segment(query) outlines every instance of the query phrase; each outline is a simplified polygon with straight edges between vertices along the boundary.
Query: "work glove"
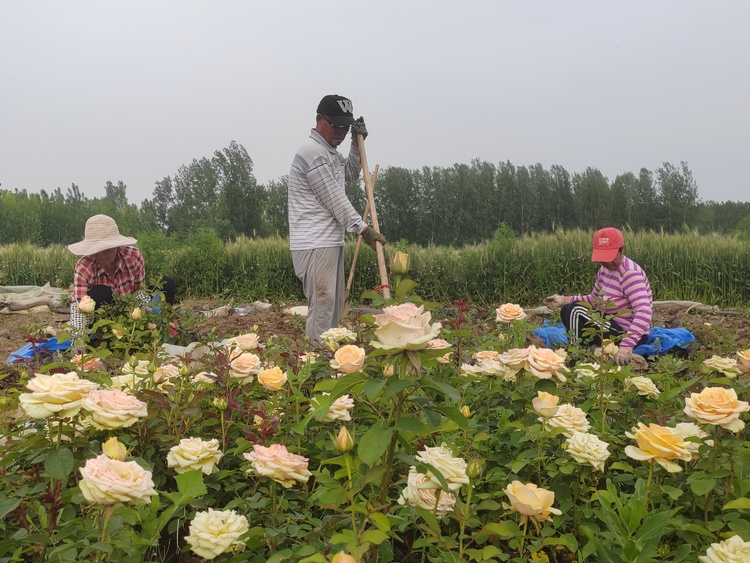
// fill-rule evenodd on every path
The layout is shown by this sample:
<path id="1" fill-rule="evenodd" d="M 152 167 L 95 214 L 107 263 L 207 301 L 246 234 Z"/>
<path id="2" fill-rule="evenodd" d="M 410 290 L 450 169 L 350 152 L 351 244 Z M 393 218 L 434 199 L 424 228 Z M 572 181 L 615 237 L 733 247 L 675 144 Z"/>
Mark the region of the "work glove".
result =
<path id="1" fill-rule="evenodd" d="M 360 233 L 363 238 L 364 242 L 368 244 L 373 250 L 376 250 L 376 242 L 379 242 L 384 245 L 387 241 L 386 237 L 372 228 L 368 226 L 362 233 Z"/>
<path id="2" fill-rule="evenodd" d="M 631 349 L 620 347 L 617 353 L 612 358 L 614 362 L 618 365 L 622 366 L 630 364 L 633 359 L 633 353 Z"/>
<path id="3" fill-rule="evenodd" d="M 364 119 L 361 115 L 354 123 L 351 127 L 353 140 L 357 141 L 357 135 L 360 134 L 366 139 L 368 135 L 368 131 L 364 121 Z"/>
<path id="4" fill-rule="evenodd" d="M 555 294 L 545 298 L 545 302 L 552 307 L 552 305 L 560 307 L 565 304 L 565 297 L 561 295 Z"/>

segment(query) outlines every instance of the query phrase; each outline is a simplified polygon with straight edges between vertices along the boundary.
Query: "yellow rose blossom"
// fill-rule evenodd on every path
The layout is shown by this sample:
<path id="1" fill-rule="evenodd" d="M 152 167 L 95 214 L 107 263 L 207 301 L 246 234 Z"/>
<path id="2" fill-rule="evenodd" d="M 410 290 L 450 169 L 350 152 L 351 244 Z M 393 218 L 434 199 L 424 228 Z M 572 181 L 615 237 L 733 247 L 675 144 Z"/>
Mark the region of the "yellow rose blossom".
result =
<path id="1" fill-rule="evenodd" d="M 560 510 L 553 507 L 555 497 L 554 492 L 541 488 L 532 483 L 523 484 L 522 482 L 515 480 L 508 485 L 504 491 L 508 497 L 510 502 L 510 508 L 514 511 L 520 514 L 522 524 L 531 519 L 537 522 L 541 522 L 551 520 L 551 514 L 559 515 L 563 514 Z"/>
<path id="2" fill-rule="evenodd" d="M 275 367 L 265 369 L 257 375 L 258 381 L 265 388 L 270 391 L 277 391 L 283 388 L 287 381 L 287 374 L 281 370 L 280 366 L 273 366 Z"/>
<path id="3" fill-rule="evenodd" d="M 549 418 L 555 416 L 559 408 L 558 405 L 559 397 L 543 391 L 539 391 L 537 397 L 532 400 L 532 405 L 535 412 L 539 415 L 545 418 Z"/>
<path id="4" fill-rule="evenodd" d="M 656 462 L 669 472 L 673 473 L 682 471 L 682 467 L 677 464 L 672 460 L 690 461 L 692 457 L 690 449 L 685 445 L 684 436 L 676 429 L 653 424 L 647 426 L 642 423 L 638 423 L 638 427 L 632 427 L 633 434 L 626 432 L 627 437 L 636 440 L 638 447 L 632 446 L 627 446 L 624 451 L 627 456 L 640 461 L 647 461 L 652 460 Z"/>

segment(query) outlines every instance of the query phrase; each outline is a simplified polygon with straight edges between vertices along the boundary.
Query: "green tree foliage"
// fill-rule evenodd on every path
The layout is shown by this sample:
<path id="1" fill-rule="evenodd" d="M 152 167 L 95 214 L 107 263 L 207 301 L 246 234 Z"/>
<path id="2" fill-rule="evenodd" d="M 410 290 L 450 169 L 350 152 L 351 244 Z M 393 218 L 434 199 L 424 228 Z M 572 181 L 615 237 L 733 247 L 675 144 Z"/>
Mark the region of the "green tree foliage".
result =
<path id="1" fill-rule="evenodd" d="M 508 161 L 493 163 L 476 159 L 469 164 L 411 170 L 399 167 L 381 168 L 374 189 L 380 227 L 391 241 L 403 240 L 420 245 L 462 246 L 489 240 L 502 224 L 520 235 L 555 232 L 558 228 L 591 230 L 610 225 L 635 231 L 682 232 L 685 228 L 703 232 L 731 233 L 750 212 L 750 202 L 700 202 L 697 184 L 686 162 L 676 166 L 665 161 L 654 173 L 646 168 L 617 175 L 612 183 L 595 167 L 573 175 L 561 166 L 518 166 Z M 214 232 L 221 241 L 272 236 L 288 236 L 287 177 L 259 184 L 254 176 L 252 159 L 243 146 L 233 140 L 227 147 L 182 166 L 173 174 L 155 182 L 152 197 L 137 206 L 128 202 L 125 183 L 109 181 L 102 187 L 102 197 L 88 199 L 74 183 L 64 193 L 60 188 L 35 194 L 19 191 L 0 190 L 0 244 L 27 242 L 40 245 L 69 244 L 81 239 L 86 220 L 96 212 L 114 216 L 122 232 L 142 239 L 142 235 L 156 232 L 182 240 L 204 229 Z M 366 200 L 362 179 L 346 186 L 347 195 L 357 211 L 364 212 Z"/>

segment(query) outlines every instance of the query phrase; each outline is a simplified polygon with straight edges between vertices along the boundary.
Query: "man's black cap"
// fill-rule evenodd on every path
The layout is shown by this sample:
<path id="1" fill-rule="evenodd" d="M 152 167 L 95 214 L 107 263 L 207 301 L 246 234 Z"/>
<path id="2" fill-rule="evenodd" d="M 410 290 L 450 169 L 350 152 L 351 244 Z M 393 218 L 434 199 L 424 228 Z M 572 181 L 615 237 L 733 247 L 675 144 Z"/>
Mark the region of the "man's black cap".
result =
<path id="1" fill-rule="evenodd" d="M 351 101 L 347 98 L 337 95 L 327 95 L 322 98 L 317 109 L 317 113 L 325 116 L 336 126 L 347 126 L 352 125 L 355 121 L 353 114 L 353 106 Z"/>

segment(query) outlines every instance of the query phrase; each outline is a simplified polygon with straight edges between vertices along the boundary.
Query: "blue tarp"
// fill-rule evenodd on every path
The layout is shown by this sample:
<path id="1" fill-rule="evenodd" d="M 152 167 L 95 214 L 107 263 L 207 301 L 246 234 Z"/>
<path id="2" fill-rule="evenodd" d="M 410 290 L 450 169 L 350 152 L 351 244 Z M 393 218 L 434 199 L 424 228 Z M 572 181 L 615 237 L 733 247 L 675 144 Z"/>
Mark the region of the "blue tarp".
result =
<path id="1" fill-rule="evenodd" d="M 21 348 L 11 353 L 8 358 L 7 363 L 10 364 L 14 364 L 34 357 L 35 353 L 46 352 L 51 353 L 66 350 L 72 346 L 72 341 L 69 340 L 60 344 L 57 338 L 50 338 L 45 341 L 36 343 L 28 343 Z"/>
<path id="2" fill-rule="evenodd" d="M 647 343 L 634 347 L 633 353 L 645 356 L 652 356 L 666 353 L 676 347 L 685 348 L 696 339 L 691 332 L 684 328 L 673 328 L 653 327 L 650 331 Z M 566 345 L 569 341 L 563 323 L 553 324 L 545 319 L 543 327 L 536 329 L 534 334 L 543 339 L 547 348 L 555 348 Z"/>

